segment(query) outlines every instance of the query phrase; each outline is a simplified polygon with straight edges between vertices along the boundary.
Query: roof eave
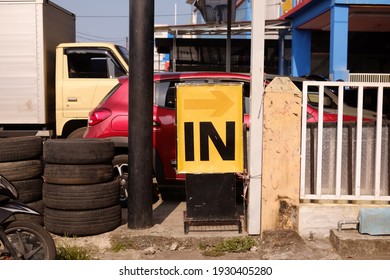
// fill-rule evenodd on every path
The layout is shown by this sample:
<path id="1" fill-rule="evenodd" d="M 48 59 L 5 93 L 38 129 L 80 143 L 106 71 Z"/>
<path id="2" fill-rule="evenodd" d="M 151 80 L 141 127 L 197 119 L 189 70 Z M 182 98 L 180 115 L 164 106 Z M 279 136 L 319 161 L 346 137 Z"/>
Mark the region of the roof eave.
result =
<path id="1" fill-rule="evenodd" d="M 292 15 L 294 14 L 300 10 L 305 6 L 310 3 L 311 3 L 312 0 L 305 0 L 303 1 L 287 12 L 283 14 L 283 15 L 279 17 L 279 20 L 285 20 L 294 16 Z"/>

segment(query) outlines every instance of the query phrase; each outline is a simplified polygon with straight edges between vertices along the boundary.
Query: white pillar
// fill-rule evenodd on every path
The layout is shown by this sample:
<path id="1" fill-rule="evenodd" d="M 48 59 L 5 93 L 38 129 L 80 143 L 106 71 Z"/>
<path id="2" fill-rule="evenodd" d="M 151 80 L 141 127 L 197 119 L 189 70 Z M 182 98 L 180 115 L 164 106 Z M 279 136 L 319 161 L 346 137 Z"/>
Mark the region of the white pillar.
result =
<path id="1" fill-rule="evenodd" d="M 248 170 L 250 178 L 247 217 L 247 230 L 249 235 L 257 235 L 261 233 L 261 198 L 262 176 L 262 154 L 263 122 L 263 101 L 264 87 L 263 83 L 264 77 L 264 47 L 265 27 L 266 5 L 267 1 L 252 1 L 252 10 L 251 55 L 251 100 L 250 107 L 251 117 L 249 143 Z"/>

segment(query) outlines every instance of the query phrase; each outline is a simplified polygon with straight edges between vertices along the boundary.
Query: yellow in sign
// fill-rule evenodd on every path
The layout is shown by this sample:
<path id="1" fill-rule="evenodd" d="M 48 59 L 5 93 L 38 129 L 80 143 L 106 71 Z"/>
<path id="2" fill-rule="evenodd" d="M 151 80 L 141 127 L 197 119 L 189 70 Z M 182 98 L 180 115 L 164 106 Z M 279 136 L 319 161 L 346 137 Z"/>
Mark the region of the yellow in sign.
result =
<path id="1" fill-rule="evenodd" d="M 177 165 L 179 173 L 218 173 L 243 172 L 243 133 L 242 124 L 243 120 L 242 101 L 242 83 L 230 83 L 228 84 L 181 84 L 177 85 Z"/>

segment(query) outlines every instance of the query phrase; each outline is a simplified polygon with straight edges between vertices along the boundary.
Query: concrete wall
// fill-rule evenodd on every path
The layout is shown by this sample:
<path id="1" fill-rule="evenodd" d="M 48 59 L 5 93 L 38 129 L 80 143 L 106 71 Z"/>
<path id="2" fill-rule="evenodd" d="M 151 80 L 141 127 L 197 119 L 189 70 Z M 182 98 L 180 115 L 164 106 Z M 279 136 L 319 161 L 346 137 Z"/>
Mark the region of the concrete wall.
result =
<path id="1" fill-rule="evenodd" d="M 264 94 L 264 118 L 263 141 L 263 164 L 261 230 L 291 229 L 298 230 L 299 185 L 300 171 L 300 150 L 301 128 L 301 93 L 297 87 L 287 78 L 277 77 L 266 88 Z"/>
<path id="2" fill-rule="evenodd" d="M 301 203 L 299 206 L 299 222 L 298 231 L 301 236 L 306 237 L 322 238 L 329 237 L 331 229 L 338 229 L 338 222 L 343 221 L 352 221 L 358 219 L 360 209 L 365 208 L 377 208 L 390 207 L 389 205 L 371 204 L 367 203 L 345 204 L 323 203 Z M 341 229 L 349 229 L 351 228 L 356 229 L 357 225 L 343 225 Z"/>

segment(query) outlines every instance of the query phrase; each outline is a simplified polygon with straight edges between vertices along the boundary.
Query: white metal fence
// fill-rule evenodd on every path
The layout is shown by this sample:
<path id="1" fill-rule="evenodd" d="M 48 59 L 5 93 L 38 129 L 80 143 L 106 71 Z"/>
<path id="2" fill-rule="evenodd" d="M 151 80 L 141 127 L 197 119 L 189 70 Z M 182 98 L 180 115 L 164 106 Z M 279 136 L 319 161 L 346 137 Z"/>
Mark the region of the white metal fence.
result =
<path id="1" fill-rule="evenodd" d="M 300 199 L 321 200 L 331 200 L 354 201 L 358 200 L 381 201 L 390 201 L 390 143 L 389 139 L 390 127 L 386 114 L 390 105 L 390 83 L 368 83 L 303 81 L 302 116 L 301 172 Z M 333 93 L 338 96 L 336 103 L 340 104 L 335 108 L 337 115 L 337 122 L 324 122 L 324 113 L 328 114 L 333 108 L 328 108 L 329 102 L 327 92 Z M 316 100 L 318 107 L 318 122 L 311 124 L 307 124 L 307 103 L 312 104 L 311 95 L 318 93 Z M 343 115 L 353 115 L 357 118 L 351 122 L 343 122 Z M 362 106 L 374 108 L 374 115 Z M 348 102 L 356 106 L 339 105 Z"/>

